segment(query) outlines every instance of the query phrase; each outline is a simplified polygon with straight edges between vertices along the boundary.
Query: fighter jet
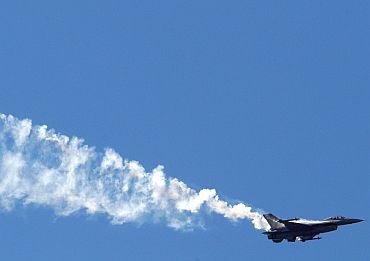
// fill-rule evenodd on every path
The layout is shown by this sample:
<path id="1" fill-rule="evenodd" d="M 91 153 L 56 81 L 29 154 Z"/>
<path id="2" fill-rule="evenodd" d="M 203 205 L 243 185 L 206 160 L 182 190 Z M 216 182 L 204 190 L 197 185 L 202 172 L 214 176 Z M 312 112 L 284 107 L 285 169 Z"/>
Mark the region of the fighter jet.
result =
<path id="1" fill-rule="evenodd" d="M 292 242 L 299 241 L 304 242 L 310 240 L 317 240 L 322 238 L 320 237 L 315 237 L 319 234 L 337 230 L 338 226 L 356 223 L 363 221 L 362 219 L 356 219 L 348 218 L 341 216 L 330 217 L 326 219 L 317 221 L 313 220 L 309 220 L 297 218 L 283 220 L 278 218 L 272 214 L 264 214 L 263 216 L 267 221 L 270 226 L 270 230 L 263 233 L 267 235 L 268 239 L 269 239 L 276 243 L 281 243 L 285 238 L 288 242 Z"/>

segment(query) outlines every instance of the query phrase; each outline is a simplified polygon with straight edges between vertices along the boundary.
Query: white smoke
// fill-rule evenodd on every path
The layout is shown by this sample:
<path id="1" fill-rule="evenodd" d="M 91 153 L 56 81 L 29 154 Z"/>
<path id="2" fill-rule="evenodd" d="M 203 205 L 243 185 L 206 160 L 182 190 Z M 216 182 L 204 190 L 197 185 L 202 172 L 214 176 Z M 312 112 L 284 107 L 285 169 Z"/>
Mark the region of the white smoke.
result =
<path id="1" fill-rule="evenodd" d="M 83 144 L 83 140 L 75 137 L 70 138 L 58 133 L 44 125 L 40 126 L 32 126 L 32 122 L 28 119 L 20 120 L 12 116 L 0 114 L 0 207 L 7 210 L 11 210 L 15 204 L 36 204 L 53 208 L 57 215 L 69 215 L 74 212 L 84 210 L 89 214 L 100 213 L 106 214 L 114 224 L 121 224 L 127 222 L 164 222 L 170 227 L 177 229 L 191 229 L 201 224 L 202 213 L 213 212 L 220 214 L 233 221 L 241 219 L 250 219 L 256 229 L 268 229 L 269 226 L 261 214 L 242 203 L 232 205 L 220 200 L 214 189 L 203 189 L 198 192 L 190 188 L 184 183 L 175 178 L 166 177 L 163 170 L 163 166 L 158 166 L 150 172 L 146 172 L 139 162 L 125 160 L 112 149 L 108 148 L 104 153 L 99 153 L 93 148 Z"/>

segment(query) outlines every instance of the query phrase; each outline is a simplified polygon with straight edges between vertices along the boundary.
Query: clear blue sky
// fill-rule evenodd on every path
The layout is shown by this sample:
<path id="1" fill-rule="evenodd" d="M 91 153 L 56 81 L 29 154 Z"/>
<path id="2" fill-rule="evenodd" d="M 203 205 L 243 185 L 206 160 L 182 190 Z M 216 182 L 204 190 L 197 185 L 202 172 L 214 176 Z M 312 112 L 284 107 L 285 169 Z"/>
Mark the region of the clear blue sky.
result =
<path id="1" fill-rule="evenodd" d="M 370 26 L 368 1 L 233 1 L 90 1 L 14 1 L 3 1 L 0 10 L 0 111 L 20 118 L 29 117 L 36 124 L 46 124 L 69 136 L 77 135 L 101 151 L 108 145 L 127 158 L 138 160 L 149 170 L 159 164 L 164 164 L 167 175 L 179 178 L 194 188 L 215 188 L 225 199 L 240 200 L 285 218 L 297 216 L 318 219 L 333 215 L 341 215 L 369 219 L 370 181 Z M 114 226 L 103 216 L 94 217 L 78 214 L 65 218 L 57 218 L 52 211 L 39 207 L 28 207 L 0 215 L 0 256 L 2 260 L 266 260 L 370 260 L 368 221 L 325 234 L 323 240 L 293 244 L 272 244 L 247 221 L 234 224 L 217 215 L 206 217 L 206 229 L 192 232 L 177 232 L 162 225 L 145 224 L 140 226 L 133 224 Z"/>

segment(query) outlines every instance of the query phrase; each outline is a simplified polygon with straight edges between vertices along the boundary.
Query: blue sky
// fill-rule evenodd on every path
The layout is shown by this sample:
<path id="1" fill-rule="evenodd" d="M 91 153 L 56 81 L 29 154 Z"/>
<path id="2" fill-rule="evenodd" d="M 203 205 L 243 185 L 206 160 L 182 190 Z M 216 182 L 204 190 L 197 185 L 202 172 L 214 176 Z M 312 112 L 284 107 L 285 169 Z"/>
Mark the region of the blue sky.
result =
<path id="1" fill-rule="evenodd" d="M 99 151 L 111 147 L 128 159 L 138 160 L 149 170 L 163 163 L 167 175 L 179 178 L 193 188 L 215 188 L 222 197 L 231 201 L 242 201 L 285 218 L 297 216 L 318 219 L 333 215 L 342 215 L 369 219 L 370 151 L 370 78 L 369 2 L 365 1 L 346 2 L 277 1 L 235 1 L 231 4 L 219 1 L 78 1 L 63 1 L 59 3 L 46 1 L 4 1 L 0 10 L 0 112 L 30 119 L 36 124 L 45 124 L 66 135 L 82 137 Z M 205 217 L 206 229 L 180 233 L 160 224 L 138 224 L 111 225 L 104 216 L 88 216 L 81 212 L 65 218 L 56 217 L 52 210 L 41 207 L 20 207 L 13 211 L 0 213 L 0 256 L 5 260 L 264 260 L 271 258 L 278 260 L 370 260 L 368 237 L 370 230 L 366 222 L 323 235 L 323 240 L 300 244 L 272 244 L 246 220 L 234 224 L 216 214 Z"/>

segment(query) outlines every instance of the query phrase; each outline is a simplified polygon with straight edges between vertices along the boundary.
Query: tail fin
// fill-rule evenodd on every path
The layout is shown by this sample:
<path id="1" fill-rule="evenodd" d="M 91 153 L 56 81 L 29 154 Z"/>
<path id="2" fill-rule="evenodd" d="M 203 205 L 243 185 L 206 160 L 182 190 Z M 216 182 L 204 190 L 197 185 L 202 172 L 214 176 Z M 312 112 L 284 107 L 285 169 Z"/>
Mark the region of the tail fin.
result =
<path id="1" fill-rule="evenodd" d="M 275 229 L 284 228 L 285 226 L 284 224 L 279 222 L 280 219 L 272 214 L 270 212 L 269 214 L 265 214 L 263 215 L 266 220 L 270 226 L 272 228 L 270 229 Z"/>

